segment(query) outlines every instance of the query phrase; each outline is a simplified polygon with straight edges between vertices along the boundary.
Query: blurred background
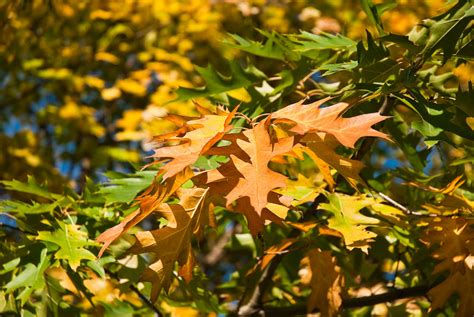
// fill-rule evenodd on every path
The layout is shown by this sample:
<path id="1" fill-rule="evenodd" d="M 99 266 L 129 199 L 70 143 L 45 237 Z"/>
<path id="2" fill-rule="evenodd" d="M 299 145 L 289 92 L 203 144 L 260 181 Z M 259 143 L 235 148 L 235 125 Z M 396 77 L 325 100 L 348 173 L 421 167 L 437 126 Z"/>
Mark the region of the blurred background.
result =
<path id="1" fill-rule="evenodd" d="M 13 1 L 0 0 L 0 179 L 7 180 L 13 179 L 26 180 L 27 175 L 33 175 L 40 183 L 47 180 L 52 191 L 68 186 L 80 191 L 87 177 L 100 181 L 104 179 L 103 173 L 108 170 L 127 172 L 143 165 L 145 155 L 151 153 L 147 141 L 151 136 L 172 130 L 174 125 L 161 119 L 167 112 L 188 115 L 196 114 L 192 101 L 168 103 L 176 97 L 174 90 L 180 86 L 188 87 L 204 85 L 193 65 L 205 66 L 210 63 L 219 70 L 225 59 L 240 59 L 239 53 L 222 42 L 230 33 L 259 40 L 257 28 L 287 33 L 299 31 L 341 33 L 353 39 L 365 37 L 365 30 L 371 27 L 358 1 L 329 0 L 325 1 L 240 0 L 200 0 L 178 1 L 145 0 L 109 1 L 45 0 Z M 405 34 L 420 20 L 437 14 L 453 1 L 430 0 L 400 1 L 389 5 L 396 7 L 382 17 L 388 32 Z M 463 65 L 453 71 L 462 84 L 473 77 L 473 65 Z M 266 74 L 276 74 L 279 66 L 267 61 L 258 64 Z M 245 100 L 249 97 L 237 91 L 234 98 Z M 196 100 L 205 105 L 208 101 Z"/>

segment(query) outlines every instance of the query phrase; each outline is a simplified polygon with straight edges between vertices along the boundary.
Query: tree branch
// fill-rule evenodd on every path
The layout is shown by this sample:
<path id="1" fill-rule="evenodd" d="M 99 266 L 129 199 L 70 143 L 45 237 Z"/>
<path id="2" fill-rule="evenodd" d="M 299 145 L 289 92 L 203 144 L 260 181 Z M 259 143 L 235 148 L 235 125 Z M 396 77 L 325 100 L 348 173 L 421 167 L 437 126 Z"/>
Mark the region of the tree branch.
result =
<path id="1" fill-rule="evenodd" d="M 283 253 L 275 256 L 268 266 L 264 269 L 254 287 L 247 288 L 239 304 L 237 311 L 237 316 L 264 316 L 263 301 L 264 296 L 272 281 L 272 278 L 275 272 L 283 257 Z"/>
<path id="2" fill-rule="evenodd" d="M 341 307 L 345 309 L 352 308 L 356 308 L 368 306 L 372 306 L 377 304 L 391 302 L 399 299 L 425 296 L 430 289 L 432 287 L 428 285 L 422 285 L 409 288 L 392 290 L 385 293 L 368 296 L 344 299 Z M 263 310 L 260 314 L 262 316 L 273 316 L 271 317 L 283 316 L 304 315 L 308 313 L 306 305 L 295 305 L 288 307 L 264 307 Z M 311 313 L 316 313 L 316 310 Z"/>
<path id="3" fill-rule="evenodd" d="M 141 292 L 134 284 L 129 284 L 129 289 L 135 293 L 155 314 L 156 317 L 162 317 L 163 315 L 159 309 L 155 306 L 153 302 L 142 293 Z M 106 273 L 110 276 L 118 281 L 120 279 L 117 273 L 112 272 L 106 268 L 104 268 Z"/>

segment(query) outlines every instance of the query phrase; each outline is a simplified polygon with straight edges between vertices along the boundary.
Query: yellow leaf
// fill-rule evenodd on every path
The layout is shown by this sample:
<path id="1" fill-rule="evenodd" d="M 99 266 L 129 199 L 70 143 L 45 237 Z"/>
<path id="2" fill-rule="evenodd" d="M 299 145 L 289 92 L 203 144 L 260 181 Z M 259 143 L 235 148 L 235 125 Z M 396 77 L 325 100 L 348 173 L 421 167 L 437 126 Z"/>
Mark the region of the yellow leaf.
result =
<path id="1" fill-rule="evenodd" d="M 97 77 L 93 76 L 86 76 L 84 79 L 85 83 L 89 86 L 98 89 L 102 89 L 104 86 L 104 81 L 101 79 Z"/>
<path id="2" fill-rule="evenodd" d="M 76 119 L 81 117 L 81 113 L 80 108 L 75 102 L 69 101 L 64 106 L 60 108 L 59 112 L 59 116 L 64 119 Z"/>
<path id="3" fill-rule="evenodd" d="M 377 224 L 380 222 L 378 219 L 366 216 L 359 212 L 361 209 L 370 205 L 372 201 L 362 199 L 356 196 L 351 196 L 335 193 L 333 194 L 327 194 L 329 203 L 320 204 L 320 208 L 317 210 L 325 210 L 331 212 L 333 216 L 328 219 L 328 227 L 338 231 L 342 234 L 345 244 L 348 249 L 359 248 L 365 252 L 367 252 L 369 242 L 377 235 L 370 231 L 366 230 L 369 226 Z"/>
<path id="4" fill-rule="evenodd" d="M 108 20 L 112 18 L 113 14 L 112 12 L 103 10 L 95 10 L 90 13 L 90 18 L 93 20 L 100 19 L 104 20 Z"/>
<path id="5" fill-rule="evenodd" d="M 99 52 L 95 54 L 95 58 L 97 61 L 101 61 L 109 63 L 116 65 L 120 62 L 119 58 L 112 54 L 107 52 Z"/>
<path id="6" fill-rule="evenodd" d="M 453 74 L 458 77 L 460 82 L 465 83 L 472 81 L 474 82 L 474 63 L 472 62 L 465 62 L 467 63 L 463 63 L 453 70 Z"/>
<path id="7" fill-rule="evenodd" d="M 128 110 L 124 111 L 123 116 L 122 118 L 117 121 L 116 125 L 117 127 L 127 131 L 132 131 L 137 129 L 140 123 L 143 119 L 142 118 L 142 110 L 141 110 L 131 109 L 133 110 Z"/>
<path id="8" fill-rule="evenodd" d="M 245 88 L 240 88 L 227 92 L 228 95 L 240 101 L 247 103 L 251 101 L 252 99 L 250 95 Z"/>
<path id="9" fill-rule="evenodd" d="M 364 182 L 359 175 L 364 166 L 362 162 L 346 158 L 336 153 L 337 142 L 333 136 L 322 133 L 307 134 L 303 139 L 303 143 L 304 141 L 308 147 L 305 151 L 314 153 L 311 156 L 322 172 L 325 171 L 325 167 L 320 161 L 325 162 L 337 170 L 340 174 L 346 178 L 351 185 L 355 187 L 357 182 L 364 184 Z M 331 189 L 335 185 L 331 175 L 327 171 L 323 173 Z"/>
<path id="10" fill-rule="evenodd" d="M 41 158 L 39 156 L 32 153 L 29 148 L 17 148 L 11 150 L 11 154 L 16 157 L 23 158 L 24 158 L 29 165 L 34 167 L 39 166 L 41 162 Z"/>
<path id="11" fill-rule="evenodd" d="M 191 307 L 173 306 L 172 306 L 167 303 L 163 301 L 161 305 L 164 311 L 165 311 L 170 314 L 170 317 L 196 317 L 201 316 L 199 311 Z"/>
<path id="12" fill-rule="evenodd" d="M 146 93 L 146 87 L 137 81 L 132 79 L 122 79 L 117 82 L 117 87 L 121 89 L 122 91 L 141 97 L 145 95 Z"/>
<path id="13" fill-rule="evenodd" d="M 110 87 L 112 88 L 107 88 L 102 90 L 101 92 L 101 96 L 104 100 L 109 101 L 114 100 L 120 98 L 121 94 L 121 91 L 116 87 Z"/>

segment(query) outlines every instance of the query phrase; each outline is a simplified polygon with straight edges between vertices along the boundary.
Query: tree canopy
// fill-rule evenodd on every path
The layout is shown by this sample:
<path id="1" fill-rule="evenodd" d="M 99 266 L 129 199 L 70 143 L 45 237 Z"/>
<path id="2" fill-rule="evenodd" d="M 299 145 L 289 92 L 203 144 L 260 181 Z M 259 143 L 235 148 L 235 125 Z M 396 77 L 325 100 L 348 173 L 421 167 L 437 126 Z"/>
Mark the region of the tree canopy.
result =
<path id="1" fill-rule="evenodd" d="M 0 164 L 0 314 L 16 316 L 134 316 L 301 315 L 320 312 L 321 316 L 425 316 L 470 316 L 474 314 L 474 182 L 473 2 L 469 0 L 438 2 L 324 1 L 316 6 L 310 1 L 90 1 L 37 1 L 1 2 L 1 59 Z"/>

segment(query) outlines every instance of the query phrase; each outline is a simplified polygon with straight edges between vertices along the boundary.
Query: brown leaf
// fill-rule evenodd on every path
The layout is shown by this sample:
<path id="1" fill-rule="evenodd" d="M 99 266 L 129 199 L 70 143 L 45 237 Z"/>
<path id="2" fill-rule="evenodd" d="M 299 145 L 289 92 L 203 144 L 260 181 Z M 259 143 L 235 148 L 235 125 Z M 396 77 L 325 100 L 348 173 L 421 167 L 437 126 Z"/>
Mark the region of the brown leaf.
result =
<path id="1" fill-rule="evenodd" d="M 343 118 L 342 113 L 350 106 L 346 103 L 340 103 L 327 107 L 320 107 L 331 98 L 326 98 L 310 104 L 303 104 L 304 100 L 281 109 L 271 115 L 275 119 L 277 124 L 279 120 L 287 124 L 289 120 L 293 122 L 293 126 L 289 131 L 299 134 L 304 134 L 314 132 L 325 132 L 333 135 L 342 145 L 353 148 L 358 139 L 369 136 L 385 138 L 389 138 L 385 134 L 371 128 L 373 125 L 386 119 L 386 116 L 382 116 L 378 113 L 372 113 L 360 115 L 349 118 Z"/>
<path id="2" fill-rule="evenodd" d="M 153 182 L 149 188 L 136 199 L 139 209 L 136 210 L 123 219 L 121 223 L 107 230 L 97 237 L 96 241 L 104 243 L 98 255 L 100 257 L 110 244 L 131 228 L 140 222 L 153 212 L 175 192 L 187 181 L 195 175 L 193 173 L 188 167 L 181 172 L 174 176 L 164 181 L 164 183 Z"/>
<path id="3" fill-rule="evenodd" d="M 458 293 L 460 302 L 456 316 L 460 317 L 465 316 L 474 316 L 474 228 L 473 230 L 474 221 L 461 218 L 435 218 L 429 220 L 429 225 L 428 229 L 422 237 L 422 241 L 430 245 L 439 245 L 439 247 L 431 256 L 442 261 L 435 266 L 433 273 L 436 274 L 447 270 L 451 273 L 444 281 L 430 290 L 428 294 L 432 299 L 432 305 L 431 309 L 441 308 L 453 293 Z"/>
<path id="4" fill-rule="evenodd" d="M 311 229 L 315 228 L 318 224 L 318 222 L 314 221 L 309 221 L 300 223 L 298 222 L 291 222 L 287 221 L 286 223 L 292 227 L 302 231 L 306 233 L 310 231 Z"/>
<path id="5" fill-rule="evenodd" d="M 342 299 L 341 295 L 344 284 L 344 278 L 340 271 L 340 267 L 337 266 L 335 260 L 330 251 L 322 251 L 318 249 L 313 249 L 308 252 L 307 257 L 302 260 L 302 264 L 307 264 L 307 269 L 302 277 L 302 282 L 309 282 L 312 291 L 308 299 L 307 305 L 308 313 L 312 312 L 317 308 L 320 312 L 322 317 L 326 317 L 337 316 L 342 303 Z"/>
<path id="6" fill-rule="evenodd" d="M 453 273 L 445 280 L 429 291 L 428 295 L 433 299 L 431 309 L 443 308 L 445 302 L 450 298 L 453 293 L 458 293 L 460 298 L 460 303 L 456 313 L 456 317 L 473 316 L 474 312 L 474 272 L 472 269 L 467 271 L 463 274 L 459 272 Z"/>
<path id="7" fill-rule="evenodd" d="M 211 196 L 225 196 L 227 207 L 244 214 L 248 220 L 250 231 L 255 234 L 261 231 L 266 220 L 281 222 L 280 218 L 268 209 L 268 204 L 285 205 L 280 200 L 281 195 L 272 192 L 273 189 L 286 186 L 286 176 L 273 171 L 268 166 L 269 162 L 276 156 L 290 151 L 293 146 L 293 137 L 288 137 L 272 144 L 268 130 L 269 119 L 257 124 L 251 129 L 244 132 L 238 137 L 233 137 L 234 143 L 225 149 L 230 153 L 231 161 L 220 166 L 217 170 L 206 171 L 205 175 L 200 176 L 199 182 L 209 185 Z M 235 207 L 230 206 L 236 201 Z"/>
<path id="8" fill-rule="evenodd" d="M 129 251 L 135 254 L 150 253 L 153 255 L 152 262 L 142 275 L 141 279 L 152 283 L 151 299 L 155 302 L 162 288 L 167 290 L 170 284 L 175 262 L 181 267 L 180 271 L 185 278 L 189 279 L 192 275 L 193 260 L 188 257 L 192 256 L 191 249 L 191 239 L 194 233 L 199 230 L 206 218 L 202 215 L 206 213 L 205 202 L 208 190 L 200 188 L 185 190 L 181 200 L 181 204 L 165 204 L 174 217 L 173 225 L 158 229 L 149 231 L 141 231 L 136 234 L 136 243 Z"/>
<path id="9" fill-rule="evenodd" d="M 185 281 L 189 283 L 191 280 L 193 276 L 193 270 L 196 264 L 196 261 L 192 248 L 189 248 L 188 253 L 187 260 L 185 264 L 180 267 L 178 273 Z"/>

